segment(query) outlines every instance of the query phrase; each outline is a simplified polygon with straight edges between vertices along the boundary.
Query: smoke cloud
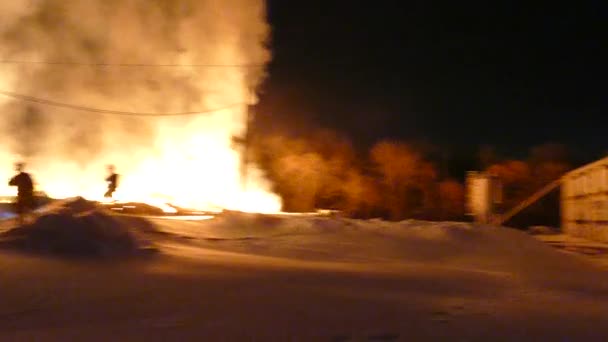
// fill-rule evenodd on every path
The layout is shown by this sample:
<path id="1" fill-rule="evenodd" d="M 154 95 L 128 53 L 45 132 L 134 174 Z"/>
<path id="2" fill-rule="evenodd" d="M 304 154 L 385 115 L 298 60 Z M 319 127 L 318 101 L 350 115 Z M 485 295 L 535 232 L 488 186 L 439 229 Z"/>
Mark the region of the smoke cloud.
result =
<path id="1" fill-rule="evenodd" d="M 124 116 L 81 111 L 22 101 L 0 96 L 0 162 L 0 176 L 9 177 L 14 161 L 25 160 L 38 183 L 38 188 L 56 196 L 103 194 L 105 165 L 114 164 L 123 176 L 120 189 L 124 195 L 166 196 L 177 202 L 190 198 L 184 205 L 212 204 L 227 207 L 237 192 L 242 192 L 238 171 L 239 155 L 232 147 L 232 137 L 241 135 L 245 127 L 247 106 L 255 102 L 255 90 L 265 77 L 264 65 L 272 58 L 267 47 L 269 27 L 265 19 L 265 2 L 261 0 L 14 0 L 0 3 L 0 59 L 20 62 L 0 64 L 0 90 L 81 106 L 129 112 L 163 113 L 223 109 L 200 115 L 161 117 Z M 265 185 L 258 179 L 252 182 L 255 191 L 265 192 Z"/>

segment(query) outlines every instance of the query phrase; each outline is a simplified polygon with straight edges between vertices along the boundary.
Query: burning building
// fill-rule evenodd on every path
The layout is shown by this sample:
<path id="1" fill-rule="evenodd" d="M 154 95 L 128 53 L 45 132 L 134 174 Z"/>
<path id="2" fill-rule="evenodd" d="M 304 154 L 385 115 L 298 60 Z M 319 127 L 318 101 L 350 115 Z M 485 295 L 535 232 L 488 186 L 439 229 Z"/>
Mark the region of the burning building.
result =
<path id="1" fill-rule="evenodd" d="M 252 164 L 243 172 L 241 150 L 233 144 L 234 138 L 245 135 L 249 108 L 257 102 L 257 89 L 265 76 L 265 66 L 271 58 L 267 45 L 269 27 L 266 21 L 266 8 L 264 0 L 102 0 L 80 1 L 49 0 L 8 1 L 0 4 L 0 107 L 2 118 L 0 122 L 0 178 L 9 179 L 14 161 L 25 160 L 35 179 L 37 188 L 52 197 L 61 198 L 79 195 L 89 199 L 102 199 L 105 188 L 105 165 L 114 164 L 121 175 L 121 183 L 115 194 L 116 199 L 152 203 L 171 203 L 184 207 L 203 209 L 223 208 L 246 211 L 269 212 L 280 210 L 280 199 L 272 193 L 258 170 Z M 2 184 L 0 194 L 10 194 L 13 190 Z"/>

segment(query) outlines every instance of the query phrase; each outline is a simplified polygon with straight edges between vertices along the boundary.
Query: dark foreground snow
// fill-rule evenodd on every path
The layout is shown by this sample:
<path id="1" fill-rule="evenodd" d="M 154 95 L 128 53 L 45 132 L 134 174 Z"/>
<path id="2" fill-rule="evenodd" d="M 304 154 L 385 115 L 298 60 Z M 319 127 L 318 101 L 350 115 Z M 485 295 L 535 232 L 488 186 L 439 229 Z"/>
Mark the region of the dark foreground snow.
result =
<path id="1" fill-rule="evenodd" d="M 113 215 L 90 202 L 66 202 L 49 208 L 30 226 L 14 228 L 8 220 L 0 224 L 0 340 L 287 340 L 294 341 L 437 340 L 605 340 L 608 336 L 608 273 L 600 267 L 552 248 L 523 233 L 500 227 L 474 226 L 468 223 L 407 221 L 395 223 L 300 215 L 265 215 L 225 213 L 208 220 L 147 219 Z"/>

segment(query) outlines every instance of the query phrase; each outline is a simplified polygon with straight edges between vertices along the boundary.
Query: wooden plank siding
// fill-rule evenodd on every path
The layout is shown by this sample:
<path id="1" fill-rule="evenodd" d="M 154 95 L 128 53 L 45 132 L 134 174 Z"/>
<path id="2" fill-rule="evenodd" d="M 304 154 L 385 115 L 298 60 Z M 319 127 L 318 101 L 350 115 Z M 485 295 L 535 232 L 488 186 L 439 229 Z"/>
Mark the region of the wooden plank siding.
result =
<path id="1" fill-rule="evenodd" d="M 607 157 L 572 171 L 563 176 L 563 181 L 561 191 L 561 203 L 562 231 L 571 235 L 599 241 L 608 242 L 608 157 Z"/>

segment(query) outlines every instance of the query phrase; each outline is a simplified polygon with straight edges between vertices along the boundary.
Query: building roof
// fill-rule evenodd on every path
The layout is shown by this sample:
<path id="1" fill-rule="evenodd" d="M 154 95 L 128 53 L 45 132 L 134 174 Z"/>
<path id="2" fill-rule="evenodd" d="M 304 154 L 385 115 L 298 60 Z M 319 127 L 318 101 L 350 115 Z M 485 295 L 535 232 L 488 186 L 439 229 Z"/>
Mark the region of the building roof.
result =
<path id="1" fill-rule="evenodd" d="M 593 162 L 585 165 L 571 171 L 565 174 L 563 177 L 571 177 L 579 175 L 584 173 L 590 170 L 591 169 L 602 166 L 607 167 L 608 167 L 608 156 Z"/>

